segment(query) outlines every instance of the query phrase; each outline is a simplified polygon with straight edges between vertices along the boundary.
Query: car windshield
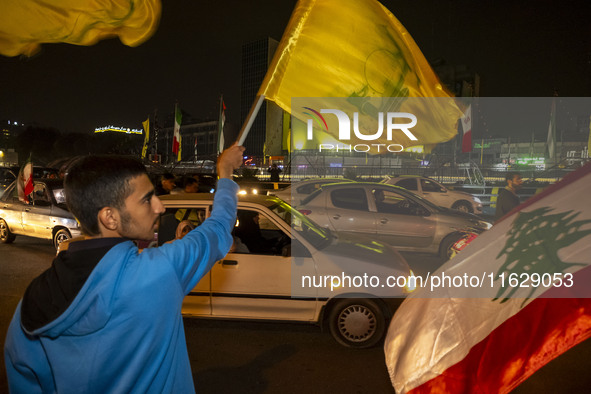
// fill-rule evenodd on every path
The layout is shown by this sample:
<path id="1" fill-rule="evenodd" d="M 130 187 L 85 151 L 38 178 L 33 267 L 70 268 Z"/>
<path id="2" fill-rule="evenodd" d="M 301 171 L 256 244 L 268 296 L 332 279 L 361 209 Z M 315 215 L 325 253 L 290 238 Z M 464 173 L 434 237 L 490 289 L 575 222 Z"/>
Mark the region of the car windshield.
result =
<path id="1" fill-rule="evenodd" d="M 292 230 L 299 234 L 308 242 L 318 250 L 322 249 L 330 243 L 333 236 L 329 229 L 322 228 L 285 202 L 282 201 L 268 208 L 292 227 Z"/>

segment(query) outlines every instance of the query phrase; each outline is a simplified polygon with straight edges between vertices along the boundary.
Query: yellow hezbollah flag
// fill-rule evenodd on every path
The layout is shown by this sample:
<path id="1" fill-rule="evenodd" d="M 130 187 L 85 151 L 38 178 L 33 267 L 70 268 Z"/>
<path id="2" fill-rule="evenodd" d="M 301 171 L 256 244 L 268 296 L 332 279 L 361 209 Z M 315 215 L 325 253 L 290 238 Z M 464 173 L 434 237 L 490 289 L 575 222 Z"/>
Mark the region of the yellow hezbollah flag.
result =
<path id="1" fill-rule="evenodd" d="M 7 56 L 25 55 L 30 56 L 37 52 L 41 43 L 66 43 L 86 46 L 95 44 L 102 39 L 118 36 L 123 44 L 130 46 L 136 46 L 144 42 L 155 32 L 160 18 L 161 6 L 160 0 L 61 0 L 49 1 L 27 0 L 1 0 L 0 5 L 0 54 Z"/>
<path id="2" fill-rule="evenodd" d="M 299 119 L 306 120 L 305 108 L 292 106 L 292 98 L 300 97 L 329 98 L 349 98 L 358 103 L 360 98 L 367 100 L 364 104 L 352 104 L 353 111 L 363 115 L 375 117 L 386 112 L 410 112 L 419 119 L 412 131 L 418 139 L 412 145 L 436 144 L 452 139 L 457 134 L 457 121 L 463 114 L 440 82 L 410 35 L 398 20 L 376 0 L 349 0 L 340 2 L 332 0 L 300 0 L 297 4 L 259 92 Z M 408 145 L 410 141 L 401 132 L 390 140 Z M 421 101 L 415 98 L 432 98 L 442 99 Z M 387 142 L 385 132 L 378 142 Z M 329 126 L 329 133 L 334 135 L 334 129 Z M 331 105 L 331 101 L 326 99 L 326 105 Z"/>
<path id="3" fill-rule="evenodd" d="M 143 127 L 145 131 L 145 137 L 141 155 L 142 160 L 145 158 L 147 151 L 149 139 L 149 118 L 145 120 L 147 121 L 142 122 Z"/>

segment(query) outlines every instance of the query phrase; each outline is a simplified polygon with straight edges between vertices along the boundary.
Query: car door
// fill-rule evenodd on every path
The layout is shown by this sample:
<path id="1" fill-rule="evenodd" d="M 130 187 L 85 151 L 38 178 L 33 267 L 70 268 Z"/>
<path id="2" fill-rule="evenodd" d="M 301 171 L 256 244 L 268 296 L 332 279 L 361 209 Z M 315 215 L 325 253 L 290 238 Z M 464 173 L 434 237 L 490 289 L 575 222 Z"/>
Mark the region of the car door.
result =
<path id="1" fill-rule="evenodd" d="M 376 238 L 386 243 L 401 248 L 416 249 L 430 246 L 435 235 L 436 223 L 429 211 L 423 206 L 411 198 L 406 194 L 390 188 L 372 187 L 371 192 L 372 209 L 375 211 L 377 233 Z"/>
<path id="2" fill-rule="evenodd" d="M 447 207 L 451 207 L 454 198 L 450 196 L 446 188 L 439 184 L 433 181 L 426 179 L 421 178 L 419 184 L 421 191 L 423 197 L 428 200 L 439 206 Z"/>
<path id="3" fill-rule="evenodd" d="M 240 208 L 238 212 L 239 221 L 258 215 L 258 226 L 261 231 L 260 235 L 267 243 L 267 248 L 262 248 L 257 244 L 250 244 L 256 252 L 250 250 L 249 243 L 253 242 L 252 237 L 244 242 L 236 236 L 232 251 L 214 265 L 211 271 L 212 312 L 214 317 L 233 318 L 310 321 L 314 319 L 317 301 L 313 298 L 292 298 L 291 281 L 292 258 L 281 255 L 282 244 L 289 244 L 290 236 L 286 230 L 278 226 L 276 221 L 265 212 L 250 208 Z M 248 229 L 252 232 L 257 230 L 255 226 Z"/>
<path id="4" fill-rule="evenodd" d="M 352 186 L 342 186 L 327 188 L 329 194 L 326 203 L 326 213 L 333 230 L 366 235 L 371 237 L 376 234 L 375 213 L 370 211 L 366 189 L 362 186 L 350 185 Z"/>
<path id="5" fill-rule="evenodd" d="M 39 182 L 35 182 L 32 197 L 33 203 L 25 206 L 23 210 L 22 220 L 23 230 L 35 237 L 52 239 L 52 234 L 51 211 L 52 203 L 48 188 L 44 183 Z"/>
<path id="6" fill-rule="evenodd" d="M 15 182 L 5 192 L 2 197 L 0 215 L 2 218 L 8 224 L 10 231 L 16 234 L 23 234 L 22 218 L 23 210 L 26 204 L 19 200 L 17 187 Z"/>

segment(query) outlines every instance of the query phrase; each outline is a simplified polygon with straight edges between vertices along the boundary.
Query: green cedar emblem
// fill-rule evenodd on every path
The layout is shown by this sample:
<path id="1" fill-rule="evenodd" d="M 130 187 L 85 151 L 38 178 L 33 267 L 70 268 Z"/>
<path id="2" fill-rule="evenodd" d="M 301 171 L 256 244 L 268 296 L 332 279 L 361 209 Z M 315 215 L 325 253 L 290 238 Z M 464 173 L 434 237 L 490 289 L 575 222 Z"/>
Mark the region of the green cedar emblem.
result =
<path id="1" fill-rule="evenodd" d="M 554 209 L 549 207 L 543 207 L 530 212 L 519 212 L 509 232 L 509 237 L 496 259 L 506 254 L 506 260 L 497 273 L 495 281 L 500 280 L 498 275 L 505 274 L 505 286 L 501 287 L 493 301 L 497 300 L 502 297 L 501 303 L 506 302 L 520 288 L 516 286 L 508 286 L 508 275 L 527 273 L 530 278 L 532 274 L 537 273 L 541 276 L 545 274 L 563 273 L 568 268 L 574 266 L 585 266 L 585 263 L 567 262 L 562 261 L 557 254 L 559 250 L 572 244 L 590 234 L 590 229 L 581 230 L 581 227 L 591 223 L 591 220 L 574 220 L 582 212 L 567 211 L 559 213 L 550 213 Z M 528 299 L 537 290 L 530 281 Z"/>

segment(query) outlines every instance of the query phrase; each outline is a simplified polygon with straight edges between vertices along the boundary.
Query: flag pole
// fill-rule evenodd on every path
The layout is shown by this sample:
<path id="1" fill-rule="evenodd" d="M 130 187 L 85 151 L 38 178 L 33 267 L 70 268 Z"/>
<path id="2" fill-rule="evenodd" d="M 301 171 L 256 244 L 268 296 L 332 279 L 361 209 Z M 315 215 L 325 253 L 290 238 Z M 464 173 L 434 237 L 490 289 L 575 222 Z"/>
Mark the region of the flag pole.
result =
<path id="1" fill-rule="evenodd" d="M 242 146 L 251 128 L 263 102 L 265 98 L 265 95 L 261 94 L 256 99 L 251 108 L 239 133 L 237 141 L 238 145 Z"/>

